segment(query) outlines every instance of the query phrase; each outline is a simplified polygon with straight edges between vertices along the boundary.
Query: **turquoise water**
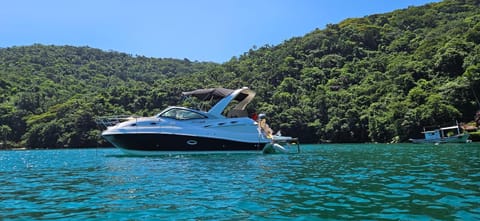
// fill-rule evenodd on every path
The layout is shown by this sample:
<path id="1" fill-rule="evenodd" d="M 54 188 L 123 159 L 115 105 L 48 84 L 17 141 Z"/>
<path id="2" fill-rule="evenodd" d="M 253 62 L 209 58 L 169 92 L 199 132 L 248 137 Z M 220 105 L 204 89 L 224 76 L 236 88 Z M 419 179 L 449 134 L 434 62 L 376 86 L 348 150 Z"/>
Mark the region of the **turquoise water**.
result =
<path id="1" fill-rule="evenodd" d="M 303 145 L 301 154 L 277 155 L 264 155 L 255 153 L 233 154 L 220 153 L 210 154 L 173 154 L 156 157 L 126 157 L 117 149 L 35 150 L 27 151 L 0 151 L 0 220 L 315 220 L 480 220 L 480 142 L 461 145 L 363 144 L 339 145 Z"/>

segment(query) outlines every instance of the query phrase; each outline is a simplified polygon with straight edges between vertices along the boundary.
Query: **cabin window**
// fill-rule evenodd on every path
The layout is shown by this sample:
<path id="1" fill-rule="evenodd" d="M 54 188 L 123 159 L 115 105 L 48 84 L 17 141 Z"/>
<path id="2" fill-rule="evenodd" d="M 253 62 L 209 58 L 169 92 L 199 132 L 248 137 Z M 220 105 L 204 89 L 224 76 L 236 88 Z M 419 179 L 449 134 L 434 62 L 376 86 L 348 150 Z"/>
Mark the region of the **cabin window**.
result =
<path id="1" fill-rule="evenodd" d="M 174 118 L 172 119 L 182 120 L 201 119 L 206 118 L 205 116 L 196 112 L 190 110 L 180 109 L 173 108 L 173 109 L 168 110 L 159 115 L 161 116 L 159 117 Z"/>

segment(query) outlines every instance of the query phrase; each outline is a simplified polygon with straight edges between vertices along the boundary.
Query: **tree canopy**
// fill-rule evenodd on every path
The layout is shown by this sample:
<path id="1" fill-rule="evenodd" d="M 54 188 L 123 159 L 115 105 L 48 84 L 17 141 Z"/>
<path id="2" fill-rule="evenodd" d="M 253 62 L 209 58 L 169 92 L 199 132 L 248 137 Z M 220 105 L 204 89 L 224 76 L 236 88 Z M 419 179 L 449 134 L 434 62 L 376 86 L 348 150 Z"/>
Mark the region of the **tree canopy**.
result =
<path id="1" fill-rule="evenodd" d="M 222 64 L 165 58 L 150 58 L 85 47 L 34 45 L 0 48 L 0 110 L 1 140 L 15 146 L 35 148 L 90 147 L 108 145 L 100 137 L 100 130 L 93 119 L 98 116 L 121 114 L 152 115 L 170 105 L 178 104 L 182 91 L 221 86 L 227 88 L 249 87 L 258 93 L 254 103 L 257 112 L 266 112 L 273 128 L 291 136 L 298 136 L 302 142 L 320 142 L 326 140 L 334 142 L 379 142 L 402 141 L 417 136 L 424 125 L 437 125 L 456 121 L 471 121 L 479 107 L 480 84 L 480 0 L 446 0 L 441 2 L 358 18 L 351 18 L 308 33 L 304 36 L 289 39 L 278 45 L 266 45 L 252 49 Z"/>

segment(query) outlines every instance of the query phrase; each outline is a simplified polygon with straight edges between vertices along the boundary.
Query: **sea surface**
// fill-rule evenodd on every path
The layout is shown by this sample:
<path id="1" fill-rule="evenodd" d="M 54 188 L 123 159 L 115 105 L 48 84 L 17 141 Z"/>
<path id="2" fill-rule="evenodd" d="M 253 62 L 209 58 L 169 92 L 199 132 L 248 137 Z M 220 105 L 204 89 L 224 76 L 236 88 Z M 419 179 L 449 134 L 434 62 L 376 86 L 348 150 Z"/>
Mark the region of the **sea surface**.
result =
<path id="1" fill-rule="evenodd" d="M 255 153 L 169 154 L 155 157 L 131 157 L 123 155 L 118 149 L 78 149 L 54 150 L 0 151 L 0 220 L 480 220 L 480 143 L 451 145 L 375 144 L 336 144 L 302 145 L 300 154 L 282 154 L 266 155 Z"/>

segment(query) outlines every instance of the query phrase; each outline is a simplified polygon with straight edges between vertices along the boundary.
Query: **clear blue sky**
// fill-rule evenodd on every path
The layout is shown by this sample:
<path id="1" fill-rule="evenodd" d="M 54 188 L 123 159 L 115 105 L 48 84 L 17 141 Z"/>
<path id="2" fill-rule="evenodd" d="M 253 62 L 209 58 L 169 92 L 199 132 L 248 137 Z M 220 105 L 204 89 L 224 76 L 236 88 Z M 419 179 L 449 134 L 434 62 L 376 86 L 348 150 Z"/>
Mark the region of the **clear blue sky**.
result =
<path id="1" fill-rule="evenodd" d="M 360 17 L 372 14 L 377 14 L 438 1 L 440 0 L 168 0 L 20 0 L 2 1 L 0 17 L 0 47 L 22 46 L 35 44 L 87 46 L 104 50 L 111 50 L 136 55 L 160 58 L 187 58 L 191 60 L 222 62 L 228 61 L 232 56 L 238 56 L 251 49 L 254 45 L 259 47 L 267 44 L 276 45 L 293 37 L 303 36 L 317 28 L 322 29 L 328 24 L 335 24 L 347 18 Z"/>

